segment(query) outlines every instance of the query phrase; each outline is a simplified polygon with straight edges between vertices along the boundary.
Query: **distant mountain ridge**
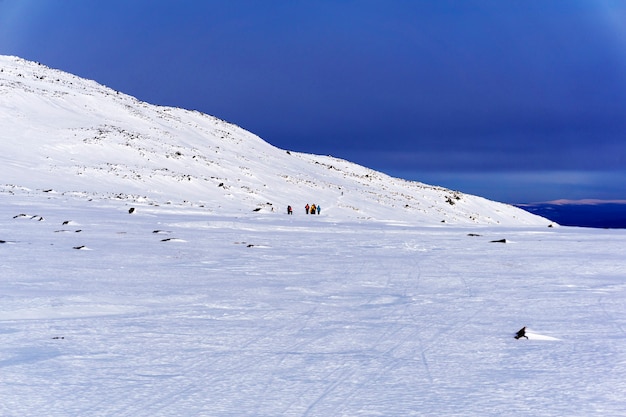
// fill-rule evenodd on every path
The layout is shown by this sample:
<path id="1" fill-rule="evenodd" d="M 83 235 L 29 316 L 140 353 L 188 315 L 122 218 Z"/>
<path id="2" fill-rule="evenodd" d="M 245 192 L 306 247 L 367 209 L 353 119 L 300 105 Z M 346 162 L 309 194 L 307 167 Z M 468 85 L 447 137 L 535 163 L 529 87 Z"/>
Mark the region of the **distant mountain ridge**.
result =
<path id="1" fill-rule="evenodd" d="M 3 148 L 0 158 L 1 185 L 5 192 L 18 188 L 38 192 L 45 191 L 89 198 L 122 198 L 134 203 L 194 205 L 216 214 L 267 213 L 285 213 L 287 205 L 292 205 L 296 214 L 303 214 L 305 203 L 321 204 L 323 215 L 332 220 L 346 219 L 391 221 L 430 224 L 495 225 L 548 225 L 550 221 L 513 206 L 423 183 L 398 179 L 338 158 L 287 151 L 274 147 L 257 136 L 226 121 L 195 111 L 152 105 L 88 80 L 16 57 L 0 56 L 0 138 Z"/>

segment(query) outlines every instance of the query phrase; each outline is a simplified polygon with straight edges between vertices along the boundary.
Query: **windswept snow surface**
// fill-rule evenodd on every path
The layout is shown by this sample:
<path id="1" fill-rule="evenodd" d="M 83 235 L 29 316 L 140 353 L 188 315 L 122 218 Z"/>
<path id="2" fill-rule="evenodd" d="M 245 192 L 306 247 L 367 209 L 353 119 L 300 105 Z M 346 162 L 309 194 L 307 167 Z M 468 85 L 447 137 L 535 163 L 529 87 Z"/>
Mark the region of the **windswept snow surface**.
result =
<path id="1" fill-rule="evenodd" d="M 198 207 L 138 205 L 132 215 L 127 201 L 87 199 L 40 191 L 4 188 L 0 194 L 0 336 L 0 416 L 463 416 L 621 416 L 626 408 L 626 264 L 624 231 L 573 228 L 424 226 L 372 221 L 337 222 L 330 217 L 253 212 L 238 216 L 219 216 Z M 526 324 L 530 339 L 514 340 L 514 333 Z"/>
<path id="2" fill-rule="evenodd" d="M 236 126 L 197 112 L 153 106 L 89 81 L 18 58 L 0 56 L 0 338 L 0 416 L 9 416 L 440 416 L 622 416 L 626 407 L 626 232 L 554 227 L 547 220 L 514 207 L 430 185 L 397 179 L 339 159 L 280 150 Z M 305 203 L 322 204 L 321 215 L 304 215 Z M 520 327 L 527 325 L 529 340 L 512 338 Z M 292 217 L 285 214 L 288 203 L 295 209 Z"/>

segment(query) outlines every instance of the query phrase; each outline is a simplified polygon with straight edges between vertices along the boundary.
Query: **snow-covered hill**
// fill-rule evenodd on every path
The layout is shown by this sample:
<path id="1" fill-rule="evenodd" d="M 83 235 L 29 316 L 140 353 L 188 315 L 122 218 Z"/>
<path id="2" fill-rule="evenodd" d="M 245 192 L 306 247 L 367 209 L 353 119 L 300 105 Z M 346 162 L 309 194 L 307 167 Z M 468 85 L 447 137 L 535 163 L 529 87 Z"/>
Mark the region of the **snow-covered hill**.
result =
<path id="1" fill-rule="evenodd" d="M 3 148 L 0 158 L 0 180 L 5 191 L 17 188 L 34 192 L 52 192 L 94 199 L 114 198 L 127 200 L 131 204 L 154 204 L 194 205 L 214 214 L 268 213 L 284 214 L 288 205 L 293 205 L 296 214 L 304 213 L 305 203 L 321 204 L 323 215 L 330 220 L 362 219 L 389 220 L 416 224 L 547 225 L 549 221 L 514 207 L 439 187 L 398 179 L 334 157 L 305 154 L 278 149 L 248 131 L 214 117 L 194 111 L 152 105 L 85 79 L 16 57 L 0 56 L 0 138 Z"/>
<path id="2" fill-rule="evenodd" d="M 0 416 L 72 416 L 288 416 L 622 416 L 626 407 L 626 255 L 626 231 L 545 226 L 549 222 L 512 207 L 437 187 L 395 179 L 342 160 L 279 150 L 238 127 L 199 113 L 149 105 L 91 82 L 17 58 L 0 57 L 0 260 Z M 305 216 L 302 207 L 306 202 L 323 204 L 321 216 Z M 528 339 L 512 338 L 525 325 Z M 294 216 L 284 214 L 287 203 L 295 207 Z"/>
<path id="3" fill-rule="evenodd" d="M 248 416 L 322 417 L 333 416 L 534 416 L 553 417 L 624 416 L 626 384 L 626 231 L 572 228 L 477 226 L 432 227 L 369 221 L 327 222 L 324 216 L 254 214 L 250 216 L 208 214 L 202 207 L 146 206 L 129 216 L 125 200 L 86 200 L 56 194 L 15 191 L 0 194 L 0 415 L 10 417 L 35 416 L 60 417 L 93 416 L 163 417 Z M 520 327 L 527 326 L 528 340 L 512 338 Z"/>

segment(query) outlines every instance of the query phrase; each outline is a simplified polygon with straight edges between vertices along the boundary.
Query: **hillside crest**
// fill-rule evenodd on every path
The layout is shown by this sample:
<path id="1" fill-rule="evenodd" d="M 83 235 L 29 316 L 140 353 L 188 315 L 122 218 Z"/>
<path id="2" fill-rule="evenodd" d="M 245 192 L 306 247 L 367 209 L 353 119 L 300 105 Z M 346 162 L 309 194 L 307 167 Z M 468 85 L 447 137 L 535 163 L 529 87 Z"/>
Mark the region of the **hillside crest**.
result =
<path id="1" fill-rule="evenodd" d="M 126 199 L 132 203 L 194 205 L 214 214 L 235 215 L 247 213 L 284 215 L 287 205 L 293 206 L 295 215 L 304 214 L 304 204 L 321 204 L 322 215 L 331 220 L 379 220 L 438 225 L 444 223 L 468 225 L 548 225 L 549 221 L 512 206 L 435 186 L 395 178 L 338 158 L 300 153 L 276 148 L 250 132 L 220 119 L 195 111 L 152 105 L 89 80 L 16 57 L 0 56 L 0 137 L 4 147 L 0 169 L 4 191 L 16 188 L 37 192 L 61 193 L 78 197 Z"/>

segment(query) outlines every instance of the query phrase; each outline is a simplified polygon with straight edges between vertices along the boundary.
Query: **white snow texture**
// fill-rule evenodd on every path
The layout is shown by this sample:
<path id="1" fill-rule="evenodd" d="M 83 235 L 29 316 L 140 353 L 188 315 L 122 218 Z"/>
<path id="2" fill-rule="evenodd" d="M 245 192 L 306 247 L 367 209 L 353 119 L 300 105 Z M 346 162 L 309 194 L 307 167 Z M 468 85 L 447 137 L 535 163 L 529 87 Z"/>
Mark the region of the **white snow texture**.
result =
<path id="1" fill-rule="evenodd" d="M 279 150 L 233 124 L 196 112 L 150 105 L 87 80 L 19 58 L 0 56 L 0 255 L 0 416 L 622 416 L 626 407 L 626 231 L 562 227 L 511 206 L 435 186 L 397 179 L 340 159 Z M 304 214 L 306 203 L 322 205 L 320 215 Z M 525 325 L 529 339 L 512 338 Z"/>

